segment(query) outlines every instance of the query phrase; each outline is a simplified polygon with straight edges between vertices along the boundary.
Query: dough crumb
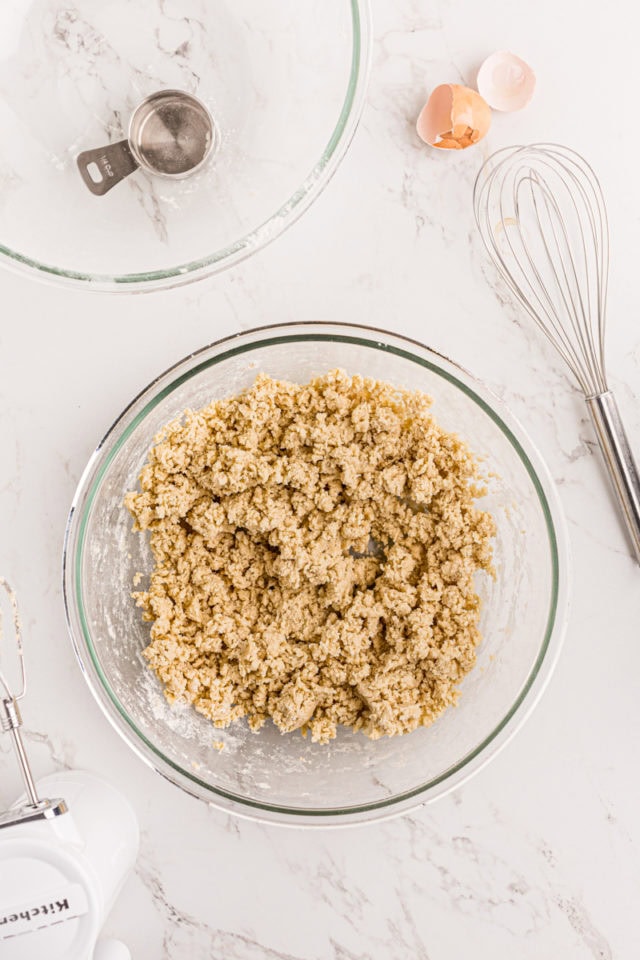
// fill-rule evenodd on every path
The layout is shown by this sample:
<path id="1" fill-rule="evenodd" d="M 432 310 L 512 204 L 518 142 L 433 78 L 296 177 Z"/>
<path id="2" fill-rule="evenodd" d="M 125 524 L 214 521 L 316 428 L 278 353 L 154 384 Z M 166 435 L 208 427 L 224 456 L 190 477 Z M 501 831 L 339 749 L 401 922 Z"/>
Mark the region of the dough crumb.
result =
<path id="1" fill-rule="evenodd" d="M 159 432 L 140 476 L 140 489 L 124 498 L 139 531 L 149 531 L 155 564 L 147 591 L 133 594 L 151 626 L 151 641 L 143 653 L 164 686 L 168 701 L 190 703 L 220 729 L 245 716 L 255 732 L 270 718 L 284 734 L 296 730 L 320 743 L 330 742 L 341 724 L 375 738 L 403 734 L 431 723 L 457 699 L 459 683 L 475 664 L 480 604 L 473 582 L 478 569 L 493 575 L 491 540 L 496 531 L 492 517 L 474 506 L 483 493 L 476 461 L 463 441 L 436 424 L 427 395 L 335 370 L 302 386 L 260 375 L 246 392 L 183 414 Z"/>

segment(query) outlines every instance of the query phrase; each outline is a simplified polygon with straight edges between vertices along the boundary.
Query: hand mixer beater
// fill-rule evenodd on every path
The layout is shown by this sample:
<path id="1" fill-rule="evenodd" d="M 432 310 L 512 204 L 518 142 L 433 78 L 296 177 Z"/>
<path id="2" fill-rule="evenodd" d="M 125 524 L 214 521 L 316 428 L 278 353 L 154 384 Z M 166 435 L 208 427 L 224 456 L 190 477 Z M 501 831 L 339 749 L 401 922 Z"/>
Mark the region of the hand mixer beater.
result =
<path id="1" fill-rule="evenodd" d="M 565 147 L 552 144 L 540 144 L 505 148 L 494 153 L 481 168 L 474 187 L 473 202 L 476 221 L 486 247 L 506 283 L 570 368 L 584 395 L 637 559 L 640 564 L 640 479 L 613 393 L 608 388 L 604 355 L 604 341 L 609 255 L 608 225 L 603 193 L 593 170 L 580 155 Z"/>

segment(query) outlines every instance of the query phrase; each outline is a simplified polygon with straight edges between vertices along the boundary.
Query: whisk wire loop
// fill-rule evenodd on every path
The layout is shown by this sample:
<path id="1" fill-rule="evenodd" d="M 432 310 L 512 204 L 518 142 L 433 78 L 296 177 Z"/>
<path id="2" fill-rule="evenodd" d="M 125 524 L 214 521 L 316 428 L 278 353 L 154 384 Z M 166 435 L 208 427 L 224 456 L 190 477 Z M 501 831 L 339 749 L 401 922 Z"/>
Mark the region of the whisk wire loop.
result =
<path id="1" fill-rule="evenodd" d="M 570 150 L 551 144 L 539 144 L 528 147 L 504 148 L 489 158 L 480 172 L 474 190 L 474 211 L 482 237 L 504 280 L 568 365 L 587 396 L 607 390 L 604 362 L 604 340 L 608 263 L 608 225 L 601 188 L 590 166 Z"/>

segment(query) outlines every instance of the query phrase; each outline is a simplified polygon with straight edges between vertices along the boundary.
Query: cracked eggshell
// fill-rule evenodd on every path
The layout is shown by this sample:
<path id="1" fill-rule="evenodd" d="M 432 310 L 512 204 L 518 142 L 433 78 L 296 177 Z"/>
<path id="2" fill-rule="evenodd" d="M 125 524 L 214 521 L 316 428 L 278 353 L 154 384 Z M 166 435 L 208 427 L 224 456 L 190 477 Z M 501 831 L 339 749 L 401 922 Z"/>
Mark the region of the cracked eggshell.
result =
<path id="1" fill-rule="evenodd" d="M 442 84 L 434 89 L 418 118 L 416 128 L 421 139 L 431 146 L 446 149 L 463 149 L 481 140 L 488 132 L 491 122 L 491 112 L 489 106 L 478 92 L 462 85 L 452 84 Z"/>
<path id="2" fill-rule="evenodd" d="M 535 74 L 530 66 L 522 59 L 507 51 L 499 51 L 488 57 L 481 66 L 478 72 L 476 84 L 481 95 L 493 109 L 505 112 L 513 112 L 524 108 L 533 97 L 536 83 Z"/>

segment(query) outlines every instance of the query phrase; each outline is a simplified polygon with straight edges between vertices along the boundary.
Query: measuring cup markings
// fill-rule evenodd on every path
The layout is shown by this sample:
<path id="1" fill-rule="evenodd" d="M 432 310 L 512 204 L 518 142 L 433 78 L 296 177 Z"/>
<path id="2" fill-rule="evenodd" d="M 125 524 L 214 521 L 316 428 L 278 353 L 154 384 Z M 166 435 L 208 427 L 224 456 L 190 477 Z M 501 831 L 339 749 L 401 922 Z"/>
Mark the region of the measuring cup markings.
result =
<path id="1" fill-rule="evenodd" d="M 131 118 L 127 138 L 118 142 L 80 153 L 77 158 L 77 164 L 84 183 L 93 194 L 102 195 L 135 170 L 141 168 L 152 174 L 170 178 L 181 178 L 189 175 L 201 167 L 211 154 L 216 142 L 216 129 L 207 107 L 196 97 L 182 91 L 168 90 L 156 93 L 142 101 L 134 111 Z"/>

